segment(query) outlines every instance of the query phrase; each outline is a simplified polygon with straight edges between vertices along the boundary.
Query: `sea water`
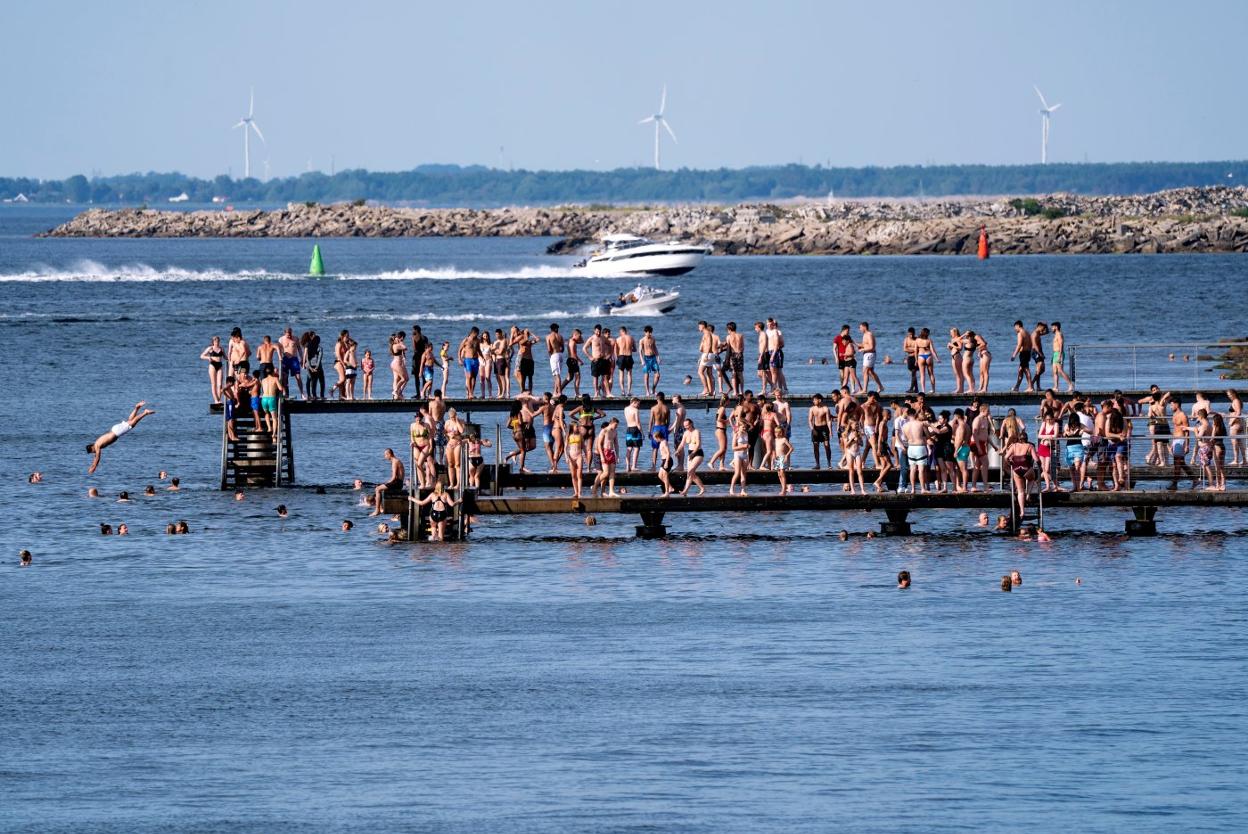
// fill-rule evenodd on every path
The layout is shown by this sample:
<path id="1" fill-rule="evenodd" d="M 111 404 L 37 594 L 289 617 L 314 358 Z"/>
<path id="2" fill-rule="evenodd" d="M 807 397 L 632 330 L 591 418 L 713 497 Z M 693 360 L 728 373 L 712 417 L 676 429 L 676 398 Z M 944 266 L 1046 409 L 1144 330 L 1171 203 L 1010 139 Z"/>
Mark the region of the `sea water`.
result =
<path id="1" fill-rule="evenodd" d="M 864 538 L 882 519 L 872 514 L 671 514 L 666 541 L 636 541 L 631 517 L 485 518 L 467 544 L 385 546 L 347 483 L 384 475 L 383 447 L 404 445 L 403 416 L 296 417 L 298 488 L 250 491 L 241 503 L 217 490 L 221 421 L 209 415 L 203 346 L 238 324 L 251 339 L 314 327 L 329 341 L 343 327 L 379 356 L 377 394 L 389 392 L 385 335 L 416 323 L 455 346 L 470 326 L 593 327 L 592 306 L 631 287 L 626 279 L 581 279 L 540 240 L 321 240 L 330 280 L 304 279 L 310 240 L 33 240 L 68 212 L 30 207 L 0 210 L 0 356 L 5 357 L 0 494 L 5 514 L 0 574 L 0 831 L 728 831 L 1244 830 L 1246 695 L 1243 510 L 1161 510 L 1157 539 L 1124 538 L 1125 509 L 1051 513 L 1052 544 L 1022 543 L 977 529 L 974 512 L 915 513 L 916 538 Z M 656 327 L 668 393 L 695 393 L 696 322 L 780 320 L 795 391 L 833 388 L 830 339 L 840 324 L 870 320 L 884 350 L 898 356 L 905 326 L 982 330 L 995 350 L 994 388 L 1009 384 L 1012 322 L 1061 319 L 1072 343 L 1187 342 L 1248 335 L 1244 260 L 1219 255 L 1124 258 L 715 258 L 678 280 L 682 303 L 674 316 L 610 322 Z M 143 398 L 158 412 L 108 451 L 91 479 L 83 447 Z M 98 524 L 126 522 L 129 537 L 100 537 Z M 186 518 L 192 535 L 165 537 L 166 522 Z M 999 578 L 1018 568 L 1024 585 L 1005 595 Z M 180 493 L 155 479 L 161 468 L 182 479 Z M 904 372 L 886 367 L 885 385 L 905 388 Z M 894 576 L 906 568 L 915 587 L 898 592 Z M 20 548 L 33 550 L 34 566 L 18 568 Z"/>

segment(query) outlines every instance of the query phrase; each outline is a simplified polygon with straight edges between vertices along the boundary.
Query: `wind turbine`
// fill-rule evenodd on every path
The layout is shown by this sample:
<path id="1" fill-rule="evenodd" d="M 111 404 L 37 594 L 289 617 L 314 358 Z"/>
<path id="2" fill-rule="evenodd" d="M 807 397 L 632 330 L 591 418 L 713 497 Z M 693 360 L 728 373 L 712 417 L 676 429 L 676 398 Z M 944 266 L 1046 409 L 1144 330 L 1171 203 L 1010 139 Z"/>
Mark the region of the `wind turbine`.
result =
<path id="1" fill-rule="evenodd" d="M 233 129 L 244 128 L 244 154 L 245 161 L 244 178 L 250 178 L 250 132 L 254 130 L 255 134 L 267 145 L 261 132 L 254 120 L 254 86 L 251 91 L 248 114 L 240 119 Z"/>
<path id="2" fill-rule="evenodd" d="M 666 84 L 663 85 L 660 104 L 658 112 L 639 121 L 639 124 L 654 123 L 655 128 L 654 149 L 654 166 L 656 170 L 660 168 L 660 128 L 665 129 L 672 139 L 674 143 L 678 143 L 677 139 L 664 115 L 666 100 Z"/>
<path id="3" fill-rule="evenodd" d="M 1038 87 L 1033 85 L 1033 88 L 1042 102 L 1042 109 L 1039 111 L 1042 117 L 1042 145 L 1041 164 L 1047 164 L 1047 148 L 1049 136 L 1051 114 L 1061 107 L 1061 102 L 1050 107 Z"/>

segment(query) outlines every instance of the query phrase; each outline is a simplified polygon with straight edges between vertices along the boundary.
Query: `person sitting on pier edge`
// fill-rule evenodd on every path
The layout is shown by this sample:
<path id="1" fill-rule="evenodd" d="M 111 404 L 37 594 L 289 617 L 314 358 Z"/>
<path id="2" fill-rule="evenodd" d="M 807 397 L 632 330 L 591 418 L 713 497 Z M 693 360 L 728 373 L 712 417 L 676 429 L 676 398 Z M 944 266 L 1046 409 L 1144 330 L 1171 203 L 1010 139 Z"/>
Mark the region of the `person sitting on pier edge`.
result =
<path id="1" fill-rule="evenodd" d="M 378 485 L 375 489 L 375 510 L 369 515 L 376 516 L 383 513 L 385 497 L 388 491 L 401 491 L 403 487 L 405 471 L 402 461 L 397 457 L 392 449 L 386 448 L 383 454 L 384 459 L 390 462 L 391 471 L 389 480 Z"/>

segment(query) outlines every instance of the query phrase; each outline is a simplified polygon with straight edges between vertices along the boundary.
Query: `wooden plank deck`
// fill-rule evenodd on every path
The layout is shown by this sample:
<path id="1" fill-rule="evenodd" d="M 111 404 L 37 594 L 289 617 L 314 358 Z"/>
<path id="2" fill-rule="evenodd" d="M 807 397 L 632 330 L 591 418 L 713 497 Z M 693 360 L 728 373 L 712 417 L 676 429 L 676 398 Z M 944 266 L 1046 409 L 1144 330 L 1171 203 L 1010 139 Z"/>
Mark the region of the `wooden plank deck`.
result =
<path id="1" fill-rule="evenodd" d="M 283 402 L 283 409 L 290 414 L 412 414 L 429 401 L 421 399 L 389 400 L 385 399 L 363 400 L 322 400 L 314 401 L 291 399 Z M 929 394 L 925 400 L 934 409 L 965 407 L 976 396 L 993 407 L 1017 407 L 1035 405 L 1043 395 L 1007 391 L 990 391 L 977 395 Z M 515 399 L 482 399 L 446 398 L 445 403 L 460 413 L 508 413 Z M 681 394 L 686 408 L 692 412 L 712 410 L 718 406 L 719 397 L 686 396 L 677 386 L 663 386 L 668 398 L 675 394 Z M 626 397 L 594 398 L 595 405 L 606 411 L 620 411 L 630 402 Z M 793 394 L 788 399 L 793 408 L 807 409 L 811 403 L 810 394 Z M 914 396 L 898 389 L 882 394 L 882 401 L 891 402 Z M 1083 391 L 1095 401 L 1110 397 L 1114 392 L 1106 390 Z M 1225 402 L 1224 391 L 1201 390 L 1212 402 Z M 1190 402 L 1198 389 L 1171 389 L 1174 394 Z M 1147 391 L 1127 391 L 1123 394 L 1133 399 L 1148 395 Z M 217 414 L 221 412 L 221 405 L 210 405 L 208 413 Z M 654 403 L 653 398 L 641 397 L 643 406 L 648 407 Z M 829 379 L 829 392 L 835 387 Z"/>
<path id="2" fill-rule="evenodd" d="M 783 496 L 761 492 L 744 496 L 625 496 L 610 498 L 585 498 L 491 497 L 474 497 L 471 511 L 477 515 L 507 515 L 612 513 L 731 512 L 749 513 L 766 512 L 881 510 L 906 511 L 945 509 L 980 510 L 1009 508 L 1011 496 L 1008 490 L 995 490 L 989 493 L 953 493 L 900 494 L 800 493 Z M 1077 508 L 1248 507 L 1248 489 L 1223 492 L 1194 491 L 1130 490 L 1118 492 L 1047 493 L 1044 497 L 1046 513 L 1059 508 Z"/>

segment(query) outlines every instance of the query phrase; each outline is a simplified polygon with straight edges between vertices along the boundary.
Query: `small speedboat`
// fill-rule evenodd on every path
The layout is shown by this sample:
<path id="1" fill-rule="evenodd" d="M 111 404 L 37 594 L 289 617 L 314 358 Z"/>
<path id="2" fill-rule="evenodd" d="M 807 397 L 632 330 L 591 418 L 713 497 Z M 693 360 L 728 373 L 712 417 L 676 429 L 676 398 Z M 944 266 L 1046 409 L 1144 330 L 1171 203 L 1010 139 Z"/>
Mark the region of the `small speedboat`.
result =
<path id="1" fill-rule="evenodd" d="M 598 307 L 596 311 L 596 315 L 635 316 L 660 315 L 672 312 L 676 307 L 680 293 L 674 290 L 663 290 L 643 285 L 639 285 L 632 290 Z"/>
<path id="2" fill-rule="evenodd" d="M 672 276 L 684 274 L 697 267 L 712 250 L 709 245 L 674 242 L 657 242 L 630 234 L 611 234 L 602 237 L 603 248 L 573 266 L 592 276 L 638 275 L 642 274 Z"/>

